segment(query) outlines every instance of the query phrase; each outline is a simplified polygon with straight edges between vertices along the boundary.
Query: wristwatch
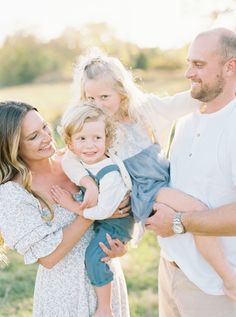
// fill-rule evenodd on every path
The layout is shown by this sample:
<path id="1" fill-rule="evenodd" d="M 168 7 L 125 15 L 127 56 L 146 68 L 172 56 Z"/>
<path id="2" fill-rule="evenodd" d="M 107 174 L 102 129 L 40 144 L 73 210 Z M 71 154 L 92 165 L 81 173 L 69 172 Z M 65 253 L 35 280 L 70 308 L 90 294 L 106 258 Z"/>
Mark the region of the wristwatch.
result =
<path id="1" fill-rule="evenodd" d="M 172 225 L 172 229 L 175 234 L 182 234 L 186 232 L 185 228 L 181 220 L 182 214 L 181 212 L 176 212 L 175 216 L 174 216 Z"/>

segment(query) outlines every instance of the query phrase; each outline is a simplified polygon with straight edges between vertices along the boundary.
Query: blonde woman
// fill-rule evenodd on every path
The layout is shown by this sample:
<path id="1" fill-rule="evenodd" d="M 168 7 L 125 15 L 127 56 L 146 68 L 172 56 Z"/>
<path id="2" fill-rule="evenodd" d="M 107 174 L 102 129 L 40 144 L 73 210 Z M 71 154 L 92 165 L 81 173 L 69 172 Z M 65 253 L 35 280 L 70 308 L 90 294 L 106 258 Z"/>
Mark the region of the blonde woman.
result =
<path id="1" fill-rule="evenodd" d="M 89 317 L 93 315 L 96 309 L 97 301 L 95 291 L 88 278 L 84 263 L 85 251 L 93 236 L 92 221 L 76 215 L 55 203 L 51 193 L 51 188 L 56 185 L 73 194 L 79 190 L 67 177 L 62 170 L 60 162 L 61 157 L 57 155 L 49 126 L 35 108 L 24 103 L 10 101 L 0 103 L 0 145 L 1 149 L 0 170 L 0 229 L 6 245 L 10 248 L 15 250 L 24 257 L 25 264 L 39 262 L 34 294 L 33 317 L 53 316 L 62 317 Z M 126 287 L 124 279 L 119 263 L 110 261 L 114 276 L 112 295 L 112 304 L 115 317 L 130 317 L 129 311 Z"/>

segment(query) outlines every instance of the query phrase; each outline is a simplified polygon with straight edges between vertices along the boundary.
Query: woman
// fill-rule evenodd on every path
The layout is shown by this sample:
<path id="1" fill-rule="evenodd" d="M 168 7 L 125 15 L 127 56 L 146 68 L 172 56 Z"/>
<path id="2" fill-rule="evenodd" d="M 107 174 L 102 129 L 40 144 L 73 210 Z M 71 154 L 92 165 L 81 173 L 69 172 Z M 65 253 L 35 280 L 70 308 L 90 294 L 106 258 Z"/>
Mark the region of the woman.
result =
<path id="1" fill-rule="evenodd" d="M 58 185 L 73 194 L 79 189 L 69 180 L 61 169 L 60 158 L 55 152 L 55 148 L 49 127 L 34 107 L 24 103 L 14 102 L 1 102 L 0 107 L 0 145 L 1 149 L 0 168 L 0 229 L 7 246 L 15 250 L 24 256 L 25 264 L 39 263 L 35 286 L 33 316 L 37 317 L 66 316 L 71 317 L 75 316 L 88 317 L 92 315 L 96 308 L 96 295 L 87 277 L 84 262 L 85 250 L 93 235 L 91 221 L 80 217 L 59 206 L 52 200 L 51 189 L 53 185 Z M 115 317 L 129 317 L 129 312 L 126 287 L 122 271 L 118 263 L 114 260 L 111 266 L 114 272 L 113 294 L 112 303 Z"/>

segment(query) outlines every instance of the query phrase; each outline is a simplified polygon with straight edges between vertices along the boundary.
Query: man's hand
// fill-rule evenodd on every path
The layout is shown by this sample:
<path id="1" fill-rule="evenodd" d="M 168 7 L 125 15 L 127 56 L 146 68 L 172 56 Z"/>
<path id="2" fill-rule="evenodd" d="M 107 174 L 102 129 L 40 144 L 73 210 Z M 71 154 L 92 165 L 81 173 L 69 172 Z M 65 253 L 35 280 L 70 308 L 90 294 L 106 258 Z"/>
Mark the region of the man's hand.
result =
<path id="1" fill-rule="evenodd" d="M 174 233 L 172 229 L 172 224 L 175 213 L 175 211 L 171 208 L 163 204 L 157 203 L 156 202 L 153 206 L 153 211 L 154 209 L 155 213 L 152 217 L 148 218 L 145 224 L 145 228 L 148 230 L 152 230 L 154 232 L 158 235 L 165 237 L 172 236 Z"/>

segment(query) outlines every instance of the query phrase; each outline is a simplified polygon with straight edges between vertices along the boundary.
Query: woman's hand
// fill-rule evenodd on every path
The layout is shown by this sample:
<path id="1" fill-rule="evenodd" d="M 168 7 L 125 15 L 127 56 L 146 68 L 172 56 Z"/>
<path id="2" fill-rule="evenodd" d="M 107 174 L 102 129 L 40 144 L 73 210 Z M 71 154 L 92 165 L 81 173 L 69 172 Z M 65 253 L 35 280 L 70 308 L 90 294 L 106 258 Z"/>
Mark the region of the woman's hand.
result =
<path id="1" fill-rule="evenodd" d="M 105 252 L 107 256 L 101 259 L 102 262 L 108 262 L 111 258 L 120 257 L 126 254 L 127 250 L 126 245 L 125 245 L 118 239 L 112 239 L 110 235 L 107 232 L 106 237 L 110 247 L 110 249 L 107 247 L 106 246 L 104 243 L 100 242 L 99 245 L 104 252 Z"/>
<path id="2" fill-rule="evenodd" d="M 94 180 L 89 176 L 84 176 L 80 181 L 80 185 L 86 188 L 83 200 L 81 203 L 81 209 L 89 208 L 90 207 L 94 207 L 98 202 L 98 198 L 99 192 L 98 187 Z"/>
<path id="3" fill-rule="evenodd" d="M 118 207 L 110 218 L 121 218 L 129 216 L 129 213 L 131 209 L 130 200 L 130 193 L 128 192 L 124 197 L 124 198 Z"/>
<path id="4" fill-rule="evenodd" d="M 61 206 L 81 216 L 83 216 L 83 211 L 81 208 L 81 203 L 74 200 L 71 193 L 69 191 L 65 190 L 59 186 L 58 185 L 54 185 L 51 189 L 51 194 L 55 202 Z"/>

